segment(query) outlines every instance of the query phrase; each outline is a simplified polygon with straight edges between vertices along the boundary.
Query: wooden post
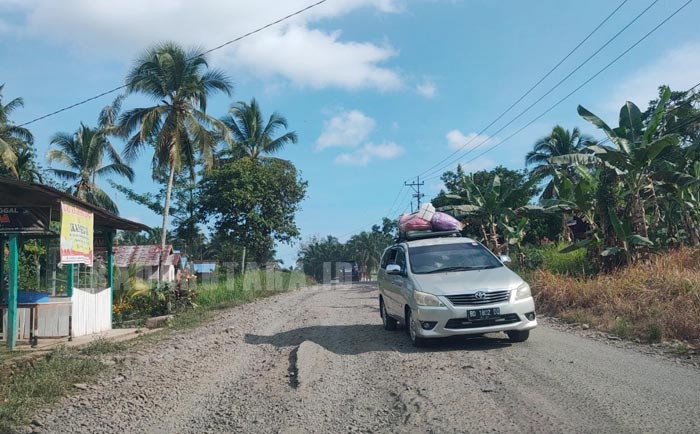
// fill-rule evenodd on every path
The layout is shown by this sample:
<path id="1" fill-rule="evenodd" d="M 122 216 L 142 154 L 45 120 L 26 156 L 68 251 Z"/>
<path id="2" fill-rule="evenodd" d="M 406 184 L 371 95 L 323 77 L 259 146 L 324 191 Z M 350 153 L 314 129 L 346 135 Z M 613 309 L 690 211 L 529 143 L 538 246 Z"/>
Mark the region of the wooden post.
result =
<path id="1" fill-rule="evenodd" d="M 107 276 L 107 283 L 110 289 L 110 323 L 112 322 L 113 308 L 114 294 L 115 292 L 114 283 L 113 260 L 114 262 L 113 247 L 114 231 L 109 231 L 105 234 L 106 240 L 106 254 Z"/>
<path id="2" fill-rule="evenodd" d="M 9 265 L 8 306 L 8 319 L 7 321 L 6 340 L 7 350 L 12 351 L 15 349 L 17 336 L 17 306 L 18 284 L 18 234 L 11 234 L 9 237 Z"/>
<path id="3" fill-rule="evenodd" d="M 0 297 L 1 299 L 5 288 L 4 283 L 4 255 L 5 243 L 5 239 L 4 235 L 0 235 Z"/>

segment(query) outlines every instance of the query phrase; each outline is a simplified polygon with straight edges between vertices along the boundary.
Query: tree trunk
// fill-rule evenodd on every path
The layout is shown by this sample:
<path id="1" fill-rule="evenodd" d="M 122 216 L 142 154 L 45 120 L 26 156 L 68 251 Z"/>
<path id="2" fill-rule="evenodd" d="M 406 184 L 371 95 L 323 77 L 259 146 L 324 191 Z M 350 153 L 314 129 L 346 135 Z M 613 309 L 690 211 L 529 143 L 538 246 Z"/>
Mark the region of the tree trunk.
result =
<path id="1" fill-rule="evenodd" d="M 164 204 L 163 220 L 161 238 L 161 246 L 163 250 L 166 244 L 167 230 L 168 221 L 169 213 L 169 209 L 171 198 L 171 194 L 174 181 L 174 176 L 175 172 L 172 162 L 170 168 L 169 178 L 166 191 L 165 203 Z"/>
<path id="2" fill-rule="evenodd" d="M 566 213 L 562 213 L 562 241 L 568 244 L 572 242 L 572 235 L 571 230 L 567 224 L 568 220 L 568 216 Z"/>
<path id="3" fill-rule="evenodd" d="M 639 192 L 637 192 L 634 197 L 635 205 L 635 227 L 636 232 L 644 237 L 648 237 L 648 231 L 644 206 L 641 196 Z"/>
<path id="4" fill-rule="evenodd" d="M 687 209 L 682 212 L 684 226 L 691 245 L 694 246 L 700 243 L 700 238 L 694 224 L 691 216 Z"/>
<path id="5" fill-rule="evenodd" d="M 501 251 L 501 247 L 498 241 L 498 235 L 495 222 L 490 223 L 491 238 L 493 246 L 492 249 L 496 255 L 500 255 Z"/>
<path id="6" fill-rule="evenodd" d="M 488 236 L 485 228 L 483 224 L 483 222 L 480 226 L 480 227 L 482 234 L 483 241 L 487 246 L 488 244 Z"/>
<path id="7" fill-rule="evenodd" d="M 171 162 L 169 170 L 170 170 L 168 183 L 166 191 L 166 195 L 163 213 L 163 220 L 161 238 L 161 254 L 159 260 L 158 282 L 162 281 L 161 280 L 162 272 L 162 253 L 165 249 L 167 237 L 167 231 L 171 194 L 174 181 L 174 177 L 175 171 L 174 164 Z"/>
<path id="8" fill-rule="evenodd" d="M 651 179 L 648 180 L 650 186 L 652 203 L 654 210 L 654 226 L 656 229 L 660 225 L 661 219 L 661 214 L 657 196 L 655 192 L 655 188 Z"/>

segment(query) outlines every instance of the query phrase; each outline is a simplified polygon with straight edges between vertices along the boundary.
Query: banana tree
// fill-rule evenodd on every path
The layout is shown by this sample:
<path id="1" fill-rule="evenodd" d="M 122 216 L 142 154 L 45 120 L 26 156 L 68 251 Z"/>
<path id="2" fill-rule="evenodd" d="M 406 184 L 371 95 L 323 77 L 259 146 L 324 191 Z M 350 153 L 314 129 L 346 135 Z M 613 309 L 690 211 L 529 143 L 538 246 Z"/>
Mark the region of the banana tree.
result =
<path id="1" fill-rule="evenodd" d="M 697 224 L 700 219 L 700 161 L 694 161 L 682 171 L 676 170 L 674 163 L 667 163 L 666 170 L 661 170 L 658 176 L 662 181 L 659 185 L 661 207 L 664 209 L 663 216 L 664 228 L 663 233 L 670 241 L 681 244 L 683 235 L 692 246 L 700 243 L 700 232 Z"/>
<path id="2" fill-rule="evenodd" d="M 607 168 L 613 170 L 624 185 L 629 204 L 626 208 L 626 213 L 633 221 L 632 230 L 642 239 L 641 245 L 652 244 L 648 237 L 648 226 L 642 191 L 654 192 L 654 187 L 652 182 L 653 166 L 661 157 L 662 153 L 669 148 L 678 145 L 679 137 L 673 133 L 659 136 L 658 132 L 664 116 L 664 107 L 670 96 L 670 91 L 667 87 L 662 93 L 661 100 L 645 128 L 641 112 L 637 106 L 629 101 L 620 109 L 619 126 L 613 129 L 598 117 L 583 107 L 578 105 L 578 113 L 585 119 L 604 131 L 613 146 L 599 144 L 588 147 Z M 621 221 L 616 211 L 614 220 L 610 211 L 611 222 L 615 228 L 614 221 Z M 627 239 L 620 239 L 625 244 Z"/>
<path id="3" fill-rule="evenodd" d="M 596 222 L 597 194 L 599 183 L 599 167 L 593 170 L 572 161 L 567 171 L 556 171 L 553 175 L 554 188 L 558 198 L 546 200 L 541 203 L 550 210 L 559 209 L 565 214 L 570 213 L 577 216 L 587 223 L 589 228 L 587 239 L 578 241 L 563 250 L 570 251 L 586 247 L 594 247 L 600 244 L 599 230 Z"/>
<path id="4" fill-rule="evenodd" d="M 441 207 L 440 210 L 449 213 L 458 218 L 474 224 L 478 225 L 483 242 L 496 254 L 500 254 L 504 248 L 508 249 L 508 241 L 505 245 L 500 242 L 501 235 L 498 228 L 504 229 L 512 235 L 520 233 L 524 236 L 524 225 L 520 230 L 520 222 L 514 228 L 510 222 L 518 217 L 542 209 L 533 205 L 513 209 L 507 206 L 508 199 L 516 195 L 524 195 L 537 182 L 538 178 L 531 178 L 520 187 L 512 188 L 503 188 L 499 176 L 494 174 L 491 184 L 482 191 L 475 183 L 472 175 L 463 176 L 459 183 L 460 194 L 450 194 L 446 197 L 463 203 Z"/>

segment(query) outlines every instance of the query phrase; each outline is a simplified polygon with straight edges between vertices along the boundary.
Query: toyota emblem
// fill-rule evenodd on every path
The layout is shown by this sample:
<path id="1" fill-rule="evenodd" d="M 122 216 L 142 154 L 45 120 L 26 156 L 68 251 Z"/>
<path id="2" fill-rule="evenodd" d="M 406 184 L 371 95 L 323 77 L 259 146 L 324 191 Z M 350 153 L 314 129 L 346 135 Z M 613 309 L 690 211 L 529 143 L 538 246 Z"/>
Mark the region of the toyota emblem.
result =
<path id="1" fill-rule="evenodd" d="M 475 298 L 480 300 L 485 298 L 486 297 L 486 293 L 483 291 L 479 291 L 474 294 L 474 296 Z"/>

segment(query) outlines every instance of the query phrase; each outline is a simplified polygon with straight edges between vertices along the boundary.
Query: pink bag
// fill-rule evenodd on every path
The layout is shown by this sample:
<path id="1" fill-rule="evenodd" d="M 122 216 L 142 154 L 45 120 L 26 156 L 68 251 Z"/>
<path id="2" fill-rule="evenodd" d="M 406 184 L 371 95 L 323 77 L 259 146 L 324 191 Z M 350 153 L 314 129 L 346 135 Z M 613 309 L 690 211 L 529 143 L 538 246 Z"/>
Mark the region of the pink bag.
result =
<path id="1" fill-rule="evenodd" d="M 414 214 L 402 214 L 399 219 L 399 230 L 403 232 L 414 231 L 423 231 L 430 230 L 432 226 L 430 222 L 424 219 L 418 217 Z"/>
<path id="2" fill-rule="evenodd" d="M 461 230 L 463 227 L 461 223 L 456 219 L 448 214 L 441 212 L 436 212 L 431 221 L 433 231 L 444 231 Z"/>

